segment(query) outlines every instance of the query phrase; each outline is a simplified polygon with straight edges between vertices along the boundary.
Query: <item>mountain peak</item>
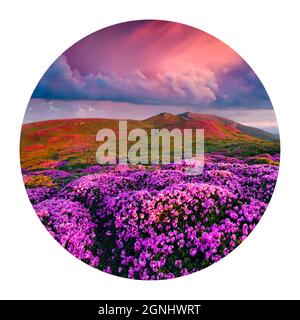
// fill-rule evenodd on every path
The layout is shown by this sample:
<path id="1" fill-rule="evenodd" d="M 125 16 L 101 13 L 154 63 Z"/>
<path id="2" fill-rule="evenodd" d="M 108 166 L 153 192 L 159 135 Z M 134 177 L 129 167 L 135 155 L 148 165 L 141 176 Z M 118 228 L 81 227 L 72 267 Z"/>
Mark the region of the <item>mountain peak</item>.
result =
<path id="1" fill-rule="evenodd" d="M 191 112 L 185 112 L 180 114 L 179 115 L 179 116 L 185 119 L 191 119 L 195 118 L 195 116 L 199 115 Z"/>
<path id="2" fill-rule="evenodd" d="M 180 116 L 182 119 L 187 120 L 201 120 L 209 118 L 217 118 L 217 116 L 210 114 L 209 114 L 196 113 L 188 111 L 177 115 Z"/>
<path id="3" fill-rule="evenodd" d="M 158 115 L 166 118 L 171 117 L 175 116 L 174 115 L 170 113 L 166 112 L 163 112 L 159 114 Z"/>
<path id="4" fill-rule="evenodd" d="M 145 119 L 147 121 L 172 121 L 176 122 L 181 119 L 178 116 L 171 113 L 165 112 L 163 112 L 149 118 Z"/>

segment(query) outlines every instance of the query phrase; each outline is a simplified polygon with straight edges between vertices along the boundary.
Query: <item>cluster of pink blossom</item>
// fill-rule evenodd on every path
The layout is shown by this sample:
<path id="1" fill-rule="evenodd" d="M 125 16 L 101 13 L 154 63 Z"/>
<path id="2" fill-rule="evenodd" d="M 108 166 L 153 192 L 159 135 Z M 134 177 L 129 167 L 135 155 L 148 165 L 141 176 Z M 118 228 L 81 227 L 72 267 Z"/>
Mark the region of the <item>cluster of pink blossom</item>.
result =
<path id="1" fill-rule="evenodd" d="M 94 247 L 95 238 L 95 234 L 94 230 L 96 226 L 92 221 L 89 213 L 84 206 L 79 203 L 61 199 L 51 198 L 52 199 L 45 200 L 34 206 L 35 211 L 51 235 L 64 247 L 72 254 L 76 257 L 92 266 L 97 266 L 99 262 L 99 257 L 94 255 L 92 251 Z"/>
<path id="2" fill-rule="evenodd" d="M 206 184 L 194 183 L 183 183 L 173 185 L 153 195 L 146 190 L 122 193 L 115 197 L 107 198 L 107 207 L 106 214 L 100 213 L 100 237 L 105 245 L 105 249 L 110 248 L 110 253 L 102 262 L 110 266 L 111 272 L 127 277 L 141 279 L 162 279 L 175 277 L 197 271 L 222 258 L 237 246 L 253 229 L 265 210 L 266 204 L 251 198 L 248 202 L 240 201 L 238 197 L 227 190 L 223 188 Z"/>
<path id="3" fill-rule="evenodd" d="M 40 219 L 58 242 L 78 258 L 101 270 L 124 277 L 147 280 L 172 278 L 188 274 L 202 269 L 224 257 L 240 244 L 254 228 L 263 214 L 275 188 L 279 165 L 269 164 L 249 164 L 247 159 L 239 159 L 218 154 L 206 155 L 203 174 L 189 176 L 185 170 L 187 164 L 178 164 L 143 166 L 117 165 L 113 166 L 93 166 L 73 172 L 66 172 L 59 170 L 44 170 L 43 175 L 66 182 L 52 187 L 37 187 L 26 190 Z M 279 155 L 270 156 L 274 162 L 279 160 Z M 26 171 L 26 176 L 40 173 Z"/>

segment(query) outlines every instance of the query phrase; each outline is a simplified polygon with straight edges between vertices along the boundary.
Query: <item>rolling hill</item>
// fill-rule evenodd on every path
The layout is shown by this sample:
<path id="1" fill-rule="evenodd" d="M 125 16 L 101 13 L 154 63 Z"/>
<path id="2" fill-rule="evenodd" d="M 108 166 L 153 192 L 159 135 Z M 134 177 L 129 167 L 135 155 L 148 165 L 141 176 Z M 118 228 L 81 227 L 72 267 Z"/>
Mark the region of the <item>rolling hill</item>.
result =
<path id="1" fill-rule="evenodd" d="M 78 164 L 95 163 L 95 152 L 100 143 L 95 140 L 97 131 L 103 128 L 111 128 L 117 132 L 118 128 L 118 120 L 114 119 L 92 118 L 81 119 L 76 119 L 51 120 L 25 124 L 22 127 L 20 151 L 22 168 L 40 168 L 44 162 L 57 162 L 67 160 Z M 206 152 L 217 151 L 221 151 L 237 153 L 248 155 L 265 152 L 274 153 L 279 152 L 279 143 L 274 135 L 260 129 L 246 126 L 232 120 L 212 115 L 187 112 L 176 115 L 164 112 L 144 120 L 128 120 L 128 131 L 134 128 L 143 128 L 148 131 L 153 128 L 166 128 L 170 130 L 176 128 L 184 129 L 189 128 L 195 129 L 198 128 L 204 129 Z"/>

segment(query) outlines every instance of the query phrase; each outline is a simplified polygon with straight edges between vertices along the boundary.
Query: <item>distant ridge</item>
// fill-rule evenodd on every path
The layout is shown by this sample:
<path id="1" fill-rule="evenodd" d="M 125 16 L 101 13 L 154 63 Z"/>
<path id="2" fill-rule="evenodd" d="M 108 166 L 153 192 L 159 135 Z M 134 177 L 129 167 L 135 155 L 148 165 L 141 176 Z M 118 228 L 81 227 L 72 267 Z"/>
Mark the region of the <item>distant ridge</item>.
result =
<path id="1" fill-rule="evenodd" d="M 189 112 L 185 112 L 178 115 L 184 119 L 189 120 L 193 120 L 191 119 L 197 120 L 204 119 L 213 118 L 217 119 L 225 124 L 233 126 L 242 132 L 251 136 L 261 139 L 269 141 L 278 140 L 278 135 L 276 135 L 261 129 L 249 126 L 244 125 L 232 120 L 214 115 L 206 114 L 201 114 Z"/>
<path id="2" fill-rule="evenodd" d="M 159 114 L 143 120 L 148 123 L 151 122 L 156 122 L 157 126 L 162 127 L 166 127 L 171 126 L 180 128 L 184 127 L 185 128 L 202 128 L 206 130 L 205 136 L 213 138 L 213 130 L 217 138 L 222 138 L 222 135 L 230 139 L 230 131 L 233 135 L 236 134 L 243 134 L 254 138 L 263 140 L 270 141 L 278 140 L 278 136 L 268 132 L 264 130 L 253 127 L 244 125 L 232 120 L 222 117 L 210 114 L 202 114 L 198 113 L 186 112 L 179 114 L 175 115 L 167 112 L 163 112 Z M 223 133 L 221 132 L 223 129 Z"/>

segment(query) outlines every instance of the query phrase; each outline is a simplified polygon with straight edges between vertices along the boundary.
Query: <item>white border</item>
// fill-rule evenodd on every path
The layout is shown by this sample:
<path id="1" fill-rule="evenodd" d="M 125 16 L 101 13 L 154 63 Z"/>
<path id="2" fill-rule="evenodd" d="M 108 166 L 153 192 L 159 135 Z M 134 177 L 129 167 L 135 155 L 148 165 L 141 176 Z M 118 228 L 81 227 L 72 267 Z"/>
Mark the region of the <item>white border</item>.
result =
<path id="1" fill-rule="evenodd" d="M 114 0 L 106 1 L 18 1 L 12 0 L 1 3 L 1 43 L 1 156 L 0 276 L 0 298 L 35 299 L 148 299 L 260 299 L 299 298 L 300 277 L 299 230 L 300 226 L 299 193 L 299 156 L 297 136 L 299 136 L 299 31 L 299 14 L 298 1 L 218 1 L 214 0 L 206 1 L 195 0 L 181 1 L 142 1 L 138 0 L 118 1 Z M 210 33 L 227 43 L 243 57 L 257 73 L 269 93 L 277 114 L 282 142 L 282 157 L 280 175 L 274 196 L 261 222 L 245 242 L 227 257 L 207 269 L 189 276 L 167 281 L 146 282 L 123 279 L 100 272 L 80 262 L 57 244 L 39 222 L 26 196 L 19 169 L 18 141 L 23 114 L 29 98 L 36 84 L 51 62 L 68 47 L 83 37 L 105 26 L 124 21 L 144 18 L 168 19 L 192 25 Z"/>

